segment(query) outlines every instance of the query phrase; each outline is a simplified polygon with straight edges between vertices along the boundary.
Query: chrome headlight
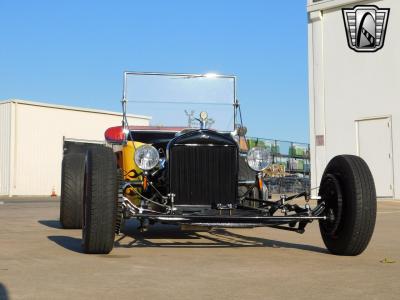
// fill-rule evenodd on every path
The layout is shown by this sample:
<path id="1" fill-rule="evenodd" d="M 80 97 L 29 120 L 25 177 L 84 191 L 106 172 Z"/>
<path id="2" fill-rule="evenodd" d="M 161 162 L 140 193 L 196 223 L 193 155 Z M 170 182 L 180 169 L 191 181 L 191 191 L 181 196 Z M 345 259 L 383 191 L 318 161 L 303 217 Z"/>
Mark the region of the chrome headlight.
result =
<path id="1" fill-rule="evenodd" d="M 271 152 L 266 149 L 261 147 L 255 147 L 251 149 L 250 149 L 247 155 L 247 162 L 250 168 L 254 170 L 255 171 L 259 172 L 265 169 L 270 165 L 272 161 L 272 157 L 270 153 Z"/>
<path id="2" fill-rule="evenodd" d="M 137 166 L 143 170 L 150 170 L 157 166 L 159 162 L 159 154 L 156 148 L 150 145 L 142 145 L 136 149 L 134 159 Z"/>

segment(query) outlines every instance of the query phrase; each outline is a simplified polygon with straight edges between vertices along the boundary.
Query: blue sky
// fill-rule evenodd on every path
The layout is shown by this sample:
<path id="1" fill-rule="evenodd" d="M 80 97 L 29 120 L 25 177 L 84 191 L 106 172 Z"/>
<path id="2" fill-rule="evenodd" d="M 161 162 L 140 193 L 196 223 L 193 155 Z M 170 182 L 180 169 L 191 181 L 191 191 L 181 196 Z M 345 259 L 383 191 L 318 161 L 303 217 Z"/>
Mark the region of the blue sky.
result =
<path id="1" fill-rule="evenodd" d="M 307 63 L 307 20 L 305 0 L 279 1 L 240 1 L 224 0 L 180 1 L 176 0 L 142 1 L 127 0 L 113 1 L 41 1 L 10 1 L 2 0 L 0 6 L 0 99 L 15 98 L 68 105 L 118 110 L 121 97 L 123 71 L 160 71 L 186 73 L 202 73 L 213 72 L 238 75 L 238 96 L 242 106 L 243 117 L 250 135 L 264 137 L 298 141 L 309 141 Z"/>

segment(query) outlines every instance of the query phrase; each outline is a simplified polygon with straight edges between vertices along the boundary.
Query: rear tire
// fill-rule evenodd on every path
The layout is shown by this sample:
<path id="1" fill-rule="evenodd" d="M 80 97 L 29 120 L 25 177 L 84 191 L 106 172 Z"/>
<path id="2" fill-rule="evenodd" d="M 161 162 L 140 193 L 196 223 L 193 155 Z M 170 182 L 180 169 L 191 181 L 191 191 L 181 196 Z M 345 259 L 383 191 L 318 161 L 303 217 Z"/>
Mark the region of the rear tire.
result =
<path id="1" fill-rule="evenodd" d="M 68 229 L 78 229 L 82 228 L 83 195 L 84 193 L 84 176 L 85 154 L 73 153 L 64 156 L 62 163 L 61 193 L 60 206 L 60 222 L 63 228 Z"/>
<path id="2" fill-rule="evenodd" d="M 117 175 L 117 166 L 116 157 L 112 149 L 102 146 L 98 146 L 87 151 L 85 163 L 85 186 L 84 207 L 82 237 L 82 246 L 85 253 L 103 254 L 107 254 L 113 249 L 115 234 L 117 210 L 118 198 L 118 186 L 119 179 Z"/>
<path id="3" fill-rule="evenodd" d="M 322 177 L 319 193 L 322 199 L 319 201 L 325 201 L 328 219 L 320 222 L 320 229 L 323 240 L 326 246 L 331 253 L 338 255 L 345 255 L 352 256 L 361 254 L 366 248 L 372 236 L 375 226 L 377 205 L 375 187 L 373 178 L 368 166 L 364 160 L 358 156 L 348 155 L 340 155 L 333 158 L 327 166 Z"/>

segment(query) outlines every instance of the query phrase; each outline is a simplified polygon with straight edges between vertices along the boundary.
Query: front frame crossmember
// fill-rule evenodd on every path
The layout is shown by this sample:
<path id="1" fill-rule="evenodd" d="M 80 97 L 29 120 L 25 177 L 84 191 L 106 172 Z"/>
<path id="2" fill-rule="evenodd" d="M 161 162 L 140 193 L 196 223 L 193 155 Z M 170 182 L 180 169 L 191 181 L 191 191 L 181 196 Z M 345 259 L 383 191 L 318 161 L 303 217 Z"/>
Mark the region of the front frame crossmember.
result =
<path id="1" fill-rule="evenodd" d="M 188 225 L 208 227 L 238 228 L 259 227 L 269 227 L 303 233 L 306 225 L 315 220 L 326 220 L 327 218 L 324 212 L 326 203 L 322 202 L 313 209 L 304 209 L 294 205 L 291 207 L 298 207 L 297 213 L 275 216 L 264 213 L 260 210 L 256 209 L 249 215 L 249 209 L 235 209 L 233 214 L 225 215 L 215 214 L 217 215 L 192 213 L 181 213 L 174 211 L 167 213 L 162 213 L 146 209 L 141 209 L 131 204 L 129 200 L 125 198 L 127 203 L 126 208 L 130 208 L 130 218 L 135 218 L 146 224 L 158 222 L 167 224 L 182 225 Z"/>

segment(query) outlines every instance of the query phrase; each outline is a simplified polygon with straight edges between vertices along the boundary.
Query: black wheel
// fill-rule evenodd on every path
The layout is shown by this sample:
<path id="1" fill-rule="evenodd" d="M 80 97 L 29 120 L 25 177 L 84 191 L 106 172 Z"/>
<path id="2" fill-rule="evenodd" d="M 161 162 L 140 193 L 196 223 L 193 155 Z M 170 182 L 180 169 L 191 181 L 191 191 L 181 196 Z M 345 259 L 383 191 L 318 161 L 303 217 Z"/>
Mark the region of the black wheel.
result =
<path id="1" fill-rule="evenodd" d="M 60 222 L 63 228 L 70 229 L 78 229 L 82 228 L 83 195 L 84 193 L 84 178 L 85 154 L 72 153 L 64 156 L 62 163 L 61 193 L 60 206 Z"/>
<path id="2" fill-rule="evenodd" d="M 84 252 L 88 253 L 107 254 L 112 250 L 114 243 L 118 201 L 118 193 L 119 179 L 117 175 L 117 166 L 116 157 L 112 149 L 102 146 L 98 146 L 92 148 L 87 151 L 85 160 L 84 201 L 83 225 L 82 232 L 82 245 Z"/>
<path id="3" fill-rule="evenodd" d="M 322 177 L 319 192 L 321 199 L 326 205 L 327 220 L 322 220 L 319 222 L 321 235 L 326 246 L 331 253 L 339 255 L 357 255 L 363 252 L 366 248 L 372 236 L 374 230 L 376 218 L 376 195 L 374 181 L 371 173 L 367 165 L 364 160 L 357 156 L 349 155 L 341 155 L 333 158 L 327 166 Z"/>

